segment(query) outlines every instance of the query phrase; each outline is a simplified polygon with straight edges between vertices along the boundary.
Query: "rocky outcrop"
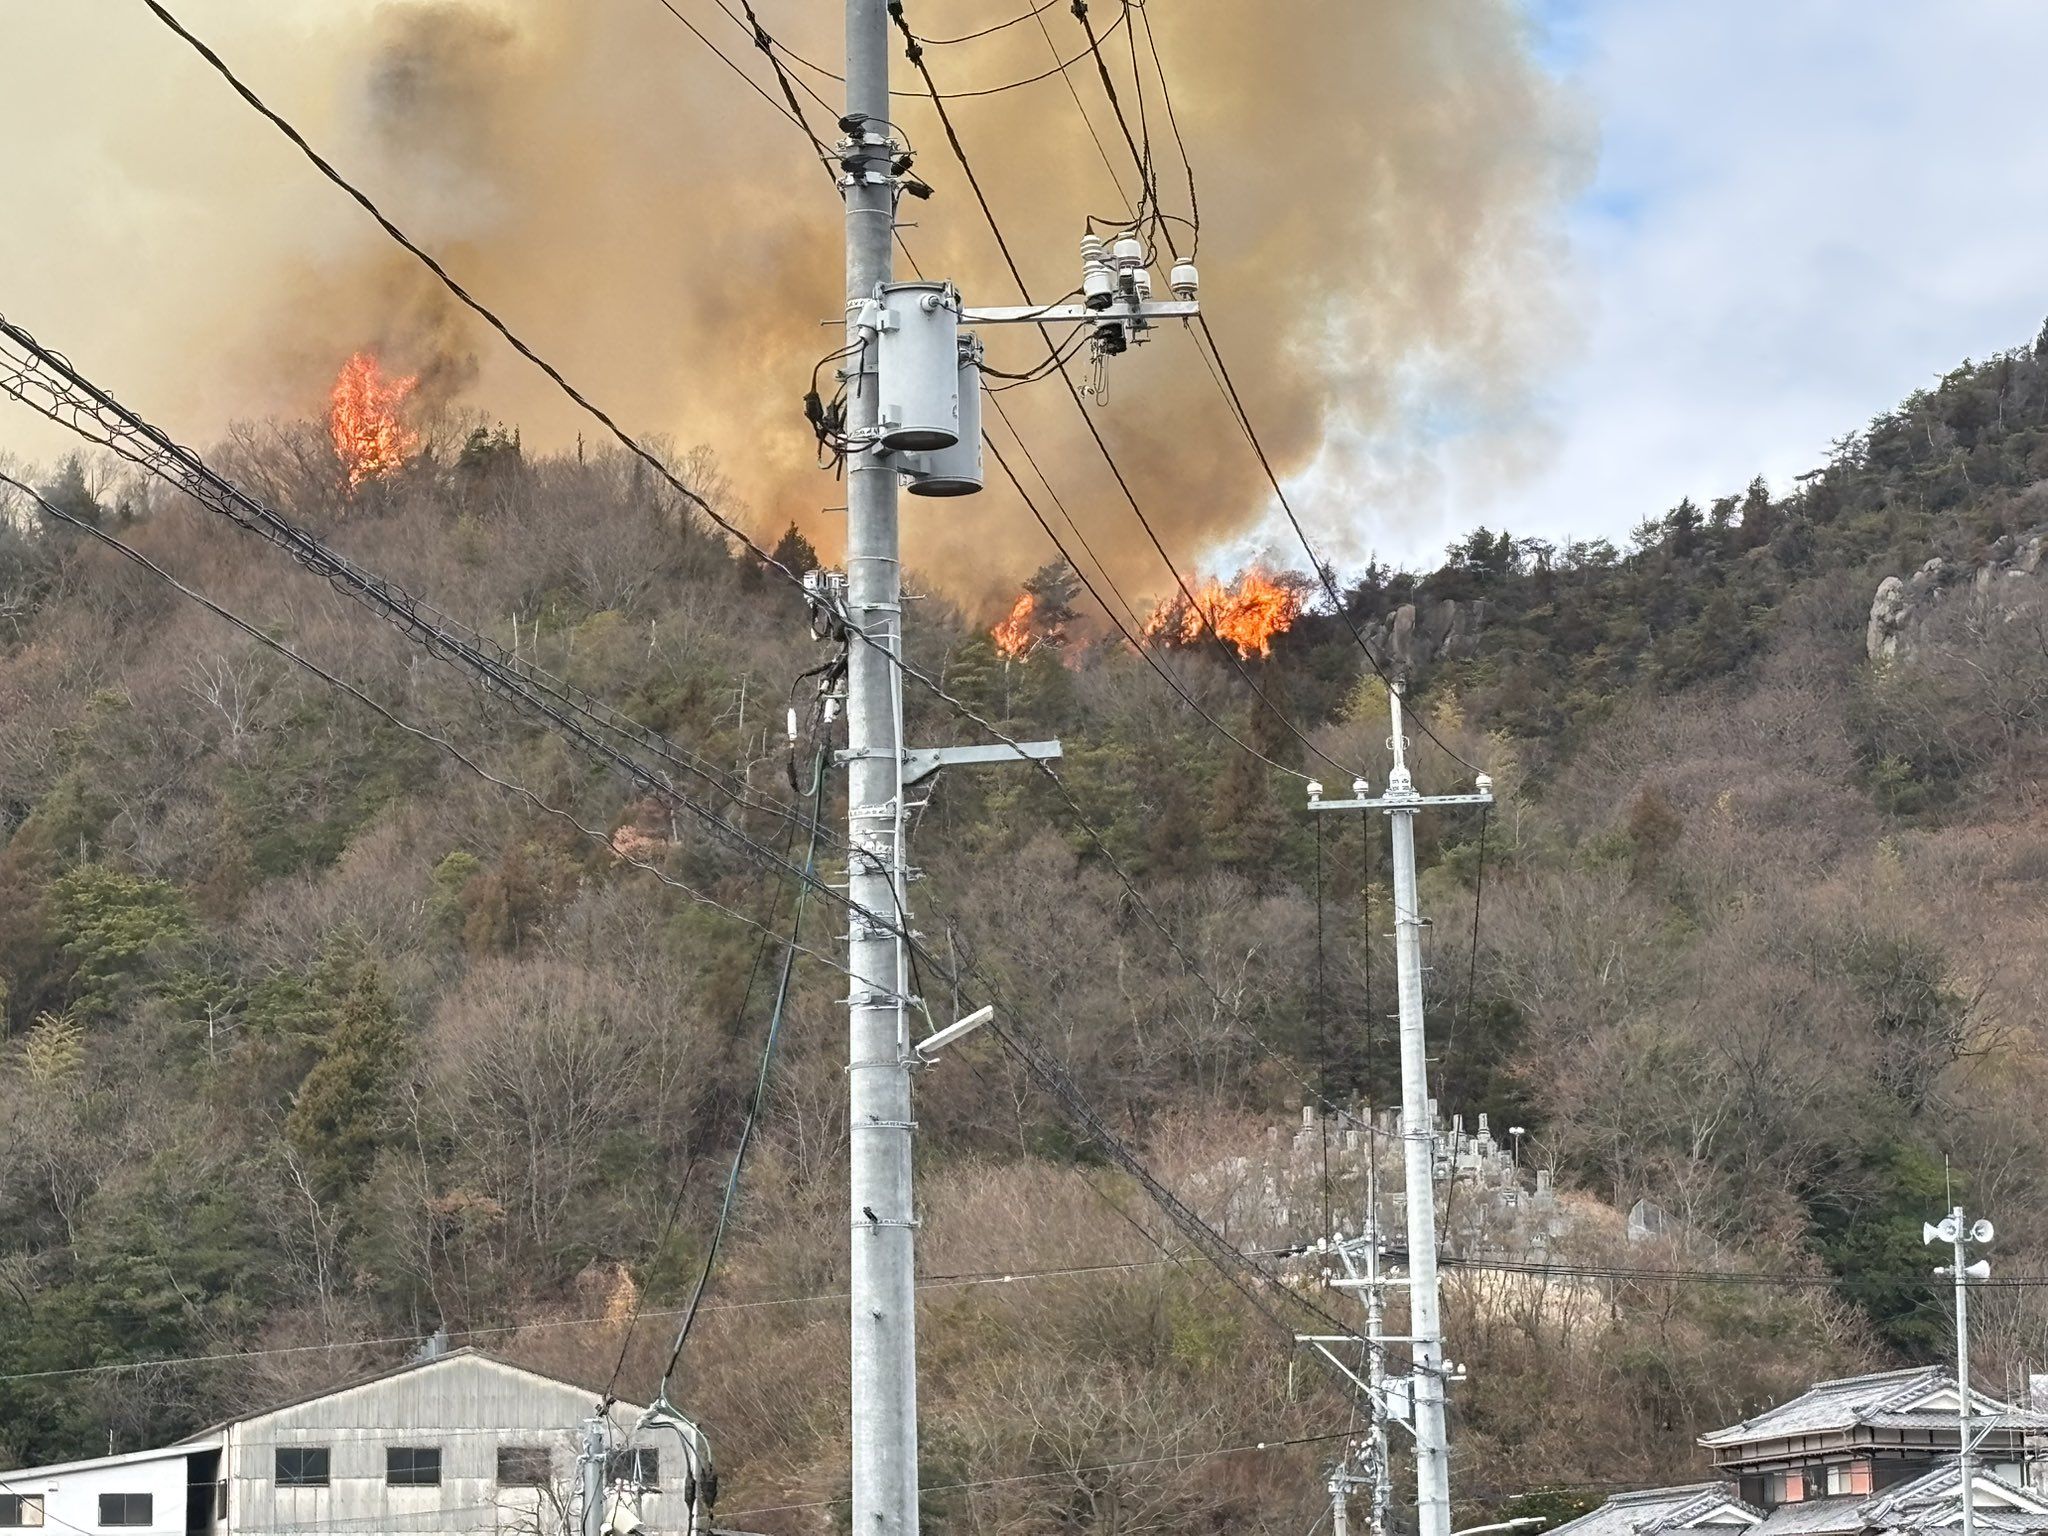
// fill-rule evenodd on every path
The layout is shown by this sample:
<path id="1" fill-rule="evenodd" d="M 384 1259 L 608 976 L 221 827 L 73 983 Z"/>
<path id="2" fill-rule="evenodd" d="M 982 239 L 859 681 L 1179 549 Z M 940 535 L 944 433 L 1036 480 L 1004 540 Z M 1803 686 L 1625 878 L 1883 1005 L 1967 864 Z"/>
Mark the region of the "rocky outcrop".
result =
<path id="1" fill-rule="evenodd" d="M 1866 651 L 1870 660 L 1911 659 L 1929 617 L 1949 598 L 1968 592 L 1995 604 L 2004 596 L 2043 590 L 2041 583 L 2048 583 L 2048 524 L 2024 534 L 2004 536 L 1993 544 L 1982 562 L 1972 564 L 1939 557 L 1931 559 L 1908 577 L 1889 576 L 1877 587 L 1866 630 Z M 2010 587 L 2013 582 L 2026 582 L 2027 587 Z"/>
<path id="2" fill-rule="evenodd" d="M 1476 653 L 1479 635 L 1485 621 L 1487 604 L 1482 600 L 1425 599 L 1420 603 L 1403 604 L 1386 618 L 1374 620 L 1363 626 L 1363 635 L 1376 654 L 1384 658 L 1387 666 L 1398 674 L 1410 676 L 1437 661 L 1465 659 Z"/>

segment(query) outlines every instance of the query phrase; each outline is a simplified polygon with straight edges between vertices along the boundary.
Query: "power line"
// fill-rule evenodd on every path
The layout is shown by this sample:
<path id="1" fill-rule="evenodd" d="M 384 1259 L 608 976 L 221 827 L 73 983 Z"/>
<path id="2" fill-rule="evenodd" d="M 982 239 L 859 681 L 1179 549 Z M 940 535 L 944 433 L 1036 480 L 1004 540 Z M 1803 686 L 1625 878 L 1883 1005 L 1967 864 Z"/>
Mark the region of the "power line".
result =
<path id="1" fill-rule="evenodd" d="M 420 262 L 451 294 L 480 317 L 635 456 L 706 515 L 770 571 L 802 592 L 802 580 L 676 477 L 666 464 L 629 434 L 450 275 L 440 262 L 399 229 L 366 194 L 345 179 L 292 125 L 254 93 L 213 50 L 184 27 L 156 0 L 143 3 L 192 48 L 255 110 L 289 139 L 319 172 L 366 211 L 386 234 Z M 1011 748 L 1050 781 L 1096 849 L 1117 873 L 1147 916 L 1178 952 L 1181 946 L 1146 904 L 1057 772 L 1044 760 L 1029 757 L 1011 735 L 857 626 L 844 632 L 851 642 L 866 645 L 956 714 Z M 846 906 L 846 899 L 834 891 L 832 899 Z"/>
<path id="2" fill-rule="evenodd" d="M 405 1334 L 302 1345 L 278 1346 L 0 1374 L 0 1384 L 240 1362 L 250 1360 L 363 1349 L 417 1346 L 418 1335 Z M 1181 1263 L 1183 1255 L 1167 1253 L 1156 1259 L 1106 1262 L 1046 1268 L 930 1275 L 917 1281 L 919 1291 L 941 1291 L 1025 1283 L 1046 1279 L 1079 1278 L 1121 1274 Z M 478 1339 L 570 1328 L 617 1326 L 609 1313 L 577 1317 L 449 1330 L 450 1339 Z M 848 1292 L 843 1291 L 707 1302 L 698 1309 L 703 1315 L 846 1301 Z M 681 1317 L 685 1308 L 643 1309 L 642 1319 Z M 1262 1250 L 1256 1257 L 1283 1257 L 1293 1250 Z"/>
<path id="3" fill-rule="evenodd" d="M 1359 647 L 1374 672 L 1391 688 L 1396 685 L 1358 628 L 1322 557 L 1314 549 L 1255 430 L 1204 314 L 1196 317 L 1197 325 L 1212 357 L 1218 385 L 1252 448 L 1318 580 L 1328 595 L 1335 613 Z M 1151 178 L 1149 156 L 1141 153 L 1116 95 L 1114 84 L 1087 14 L 1086 0 L 1076 0 L 1073 10 L 1089 39 L 1104 89 L 1155 207 L 1159 208 L 1156 184 Z M 1418 713 L 1414 721 L 1423 734 L 1457 763 L 1476 773 L 1479 767 L 1445 744 Z M 1194 174 L 1175 125 L 1175 134 L 1189 178 L 1191 210 L 1196 213 L 1195 232 L 1199 238 L 1198 208 L 1194 203 Z M 1163 68 L 1154 43 L 1153 54 L 1164 94 L 1168 89 Z M 1159 226 L 1170 250 L 1178 253 L 1170 227 Z M 1131 5 L 1125 0 L 1124 14 L 1127 18 Z M 1144 21 L 1150 35 L 1149 15 Z"/>
<path id="4" fill-rule="evenodd" d="M 1065 71 L 1087 55 L 1080 53 L 1069 59 L 1037 74 L 989 87 L 945 92 L 944 100 L 959 100 L 991 97 L 1039 83 Z M 843 84 L 844 77 L 795 53 L 777 40 L 773 46 L 790 61 L 824 79 Z M 923 92 L 892 90 L 888 93 L 893 97 L 916 98 L 923 96 Z M 891 0 L 891 13 L 900 17 L 900 0 Z M 1104 33 L 1105 38 L 1117 30 L 1114 25 Z"/>
<path id="5" fill-rule="evenodd" d="M 689 1338 L 728 1229 L 747 1154 L 766 1099 L 770 1075 L 780 1037 L 793 972 L 796 941 L 800 934 L 809 887 L 804 885 L 796 894 L 790 933 L 765 1034 L 753 1094 L 733 1159 L 710 1242 L 658 1386 L 659 1399 L 666 1401 L 669 1385 Z M 814 761 L 811 838 L 805 857 L 805 868 L 814 868 L 823 804 L 825 752 L 821 750 Z M 756 964 L 766 951 L 765 944 L 757 953 Z"/>
<path id="6" fill-rule="evenodd" d="M 617 851 L 609 835 L 584 823 L 572 813 L 551 804 L 524 785 L 493 773 L 444 737 L 411 722 L 357 686 L 340 677 L 182 581 L 133 546 L 58 507 L 12 475 L 0 471 L 0 482 L 29 497 L 44 515 L 71 526 L 144 569 L 253 640 L 363 704 L 398 729 L 437 748 L 475 776 L 524 799 L 542 813 L 563 821 L 587 838 L 603 845 L 623 862 L 652 875 L 663 884 L 741 924 L 778 939 L 774 932 L 741 912 L 647 862 Z M 842 974 L 851 974 L 835 956 L 807 948 L 803 952 Z"/>
<path id="7" fill-rule="evenodd" d="M 965 43 L 989 36 L 1026 21 L 1036 19 L 1055 5 L 1060 4 L 1062 0 L 1042 0 L 1023 14 L 978 30 L 950 38 L 919 37 L 928 46 L 949 46 Z"/>
<path id="8" fill-rule="evenodd" d="M 626 447 L 762 562 L 763 566 L 801 589 L 801 580 L 783 564 L 764 551 L 743 532 L 711 508 L 708 502 L 676 478 L 666 465 L 636 441 L 510 330 L 506 323 L 461 287 L 438 261 L 404 234 L 366 195 L 352 185 L 285 120 L 239 80 L 220 57 L 181 25 L 157 0 L 143 0 L 153 14 L 196 51 L 255 110 L 281 132 L 326 177 L 368 212 L 384 231 L 425 266 L 459 301 L 483 318 L 523 356 L 536 365 L 574 402 L 605 426 Z M 1084 1112 L 1090 1132 L 1140 1179 L 1168 1217 L 1230 1273 L 1230 1262 L 1244 1265 L 1264 1283 L 1271 1279 L 1162 1186 L 1129 1148 L 1090 1109 L 1069 1076 L 1031 1041 L 1018 1013 L 1018 1021 L 1008 1029 L 994 1031 L 1014 1053 L 1020 1054 L 1037 1077 L 1073 1112 Z M 1198 978 L 1227 1015 L 1235 1012 L 1212 981 L 1195 965 L 1185 949 L 1144 898 L 1057 773 L 1043 760 L 1028 759 L 1051 780 L 1076 820 L 1125 887 L 1137 907 L 1166 940 L 1189 973 Z M 848 638 L 871 646 L 906 677 L 912 678 L 958 713 L 1026 757 L 1018 743 L 989 721 L 861 629 L 848 628 Z M 904 942 L 913 953 L 922 953 L 936 972 L 957 982 L 948 970 L 937 962 L 904 927 L 849 900 L 846 896 L 812 879 L 838 904 L 861 915 Z M 950 124 L 950 118 L 941 105 L 940 115 L 955 150 L 1008 260 L 1009 251 Z M 1071 397 L 1136 511 L 1142 513 L 1085 409 L 1071 378 L 1061 369 Z M 737 834 L 756 857 L 787 874 L 800 874 L 753 839 Z M 667 786 L 638 770 L 650 786 L 690 807 L 696 815 L 704 813 Z M 174 459 L 181 467 L 202 469 L 194 455 L 180 449 Z M 1260 1298 L 1233 1275 L 1233 1281 L 1261 1311 L 1266 1310 Z M 570 722 L 557 721 L 567 733 L 588 737 Z M 1007 1000 L 981 976 L 982 985 L 1007 1007 Z M 615 762 L 630 773 L 638 769 L 629 759 Z M 1278 716 L 1299 737 L 1300 731 L 1283 715 Z M 1011 259 L 1011 269 L 1022 287 L 1022 279 Z M 931 93 L 936 103 L 943 100 L 932 85 Z M 169 440 L 156 433 L 156 439 L 169 447 Z M 1225 648 L 1230 660 L 1237 666 L 1237 657 Z M 719 823 L 730 836 L 734 830 Z M 900 20 L 900 4 L 893 6 Z M 925 71 L 927 83 L 931 87 L 929 72 Z M 619 753 L 608 754 L 617 761 Z M 1313 1304 L 1303 1303 L 1319 1313 Z"/>
<path id="9" fill-rule="evenodd" d="M 1215 984 L 1195 964 L 1179 941 L 1138 890 L 1136 886 L 1087 817 L 1061 778 L 1045 762 L 1039 761 L 1035 765 L 1051 779 L 1071 814 L 1108 866 L 1117 877 L 1138 909 L 1167 942 L 1186 972 L 1199 980 L 1226 1017 L 1232 1018 L 1245 1036 L 1272 1059 L 1281 1063 L 1303 1087 L 1327 1105 L 1329 1101 L 1322 1098 L 1300 1073 L 1287 1064 L 1281 1054 L 1254 1031 L 1243 1025 L 1237 1010 L 1232 1007 Z M 991 449 L 1008 478 L 1062 556 L 1088 587 L 1098 603 L 1140 655 L 1145 657 L 1168 683 L 1170 687 L 1193 707 L 1214 728 L 1227 739 L 1263 762 L 1297 777 L 1306 778 L 1295 770 L 1286 768 L 1252 748 L 1225 729 L 1202 709 L 1176 680 L 1164 671 L 1163 666 L 1142 643 L 1118 622 L 1114 613 L 1095 590 L 1084 572 L 1058 537 L 1052 530 L 1032 500 L 1024 491 L 997 448 L 991 442 Z M 1047 488 L 1060 512 L 1082 541 L 1084 548 L 1088 548 L 1084 535 L 1058 498 L 1042 471 L 1030 454 L 1027 446 L 1010 420 L 1001 404 L 998 400 L 995 404 L 999 416 L 1011 431 L 1020 450 L 1024 453 Z M 974 181 L 973 171 L 966 163 L 963 150 L 959 146 L 957 136 L 953 134 L 950 122 L 942 107 L 939 107 L 941 118 L 953 143 L 956 155 L 960 157 L 963 168 L 968 174 L 970 182 Z M 996 224 L 984 198 L 982 204 L 984 212 L 988 218 L 999 244 L 1003 245 L 1004 253 L 1007 259 L 1009 254 L 1000 230 Z M 1010 745 L 1015 745 L 1008 737 L 997 731 L 973 711 L 967 710 L 968 717 L 993 732 L 999 739 Z M 1109 450 L 1098 434 L 1095 440 L 1105 459 L 1109 459 Z M 1025 286 L 1014 262 L 1010 261 L 1011 270 L 1021 290 Z M 1118 598 L 1135 619 L 1135 611 L 1121 592 L 1117 591 Z M 1110 581 L 1112 590 L 1117 590 L 1101 561 L 1097 559 L 1097 564 L 1106 581 Z M 1080 404 L 1078 394 L 1073 394 L 1073 383 L 1068 379 L 1068 388 L 1078 408 Z M 1093 424 L 1083 407 L 1083 417 L 1093 433 Z M 898 7 L 897 20 L 899 29 L 904 29 L 904 23 Z M 1178 572 L 1169 559 L 1167 564 L 1178 582 Z M 915 670 L 905 667 L 906 675 L 919 677 Z M 1133 509 L 1138 512 L 1142 522 L 1143 514 L 1133 499 Z M 1235 658 L 1226 645 L 1226 653 L 1235 663 Z M 929 71 L 922 71 L 929 85 L 930 79 Z M 941 692 L 939 697 L 955 703 Z M 911 952 L 914 958 L 918 951 L 913 945 Z M 1026 301 L 1030 302 L 1028 291 L 1025 291 Z M 1117 467 L 1110 460 L 1112 471 Z M 1090 556 L 1094 559 L 1093 550 L 1089 548 Z M 1126 497 L 1131 494 L 1126 486 Z M 957 987 L 957 976 L 952 981 Z M 899 245 L 903 241 L 899 233 Z M 976 183 L 976 190 L 979 195 L 979 187 Z M 916 267 L 914 257 L 911 264 Z M 1258 688 L 1254 682 L 1254 692 Z M 1332 766 L 1342 766 L 1333 762 Z M 1184 585 L 1182 591 L 1187 592 Z M 1240 666 L 1240 674 L 1244 675 Z M 1157 548 L 1156 536 L 1154 542 Z"/>
<path id="10" fill-rule="evenodd" d="M 969 184 L 1018 290 L 1027 304 L 1033 302 L 1024 277 L 963 146 L 941 94 L 905 17 L 900 0 L 892 0 L 891 13 L 906 40 L 906 55 L 923 78 L 951 150 Z M 1059 373 L 1085 425 L 1137 519 L 1190 608 L 1199 615 L 1204 611 L 1164 546 L 1089 413 L 1062 359 L 1058 364 Z M 1270 700 L 1238 655 L 1235 647 L 1216 632 L 1213 622 L 1204 623 L 1212 642 L 1269 713 L 1310 752 L 1345 774 L 1354 774 L 1325 752 Z M 1264 759 L 1278 770 L 1305 781 L 1311 776 Z M 1057 348 L 1047 339 L 1048 350 L 1057 360 Z"/>
<path id="11" fill-rule="evenodd" d="M 1217 372 L 1217 383 L 1249 443 L 1291 527 L 1309 559 L 1312 570 L 1330 598 L 1335 613 L 1356 642 L 1372 670 L 1391 689 L 1397 684 L 1365 639 L 1330 574 L 1329 566 L 1313 547 L 1248 416 L 1239 393 L 1204 316 L 1196 316 L 1202 342 L 1206 342 Z M 1421 733 L 1454 761 L 1476 774 L 1481 768 L 1443 742 L 1418 711 L 1410 717 Z"/>
<path id="12" fill-rule="evenodd" d="M 1190 257 L 1199 253 L 1201 222 L 1195 174 L 1182 135 L 1148 10 L 1140 6 L 1141 18 L 1172 135 L 1186 175 L 1192 231 Z"/>
<path id="13" fill-rule="evenodd" d="M 810 138 L 822 158 L 827 153 L 802 112 L 775 100 L 739 63 L 723 52 L 716 43 L 669 0 L 656 1 L 677 21 L 691 32 L 774 110 Z"/>
<path id="14" fill-rule="evenodd" d="M 1074 1467 L 940 1484 L 921 1485 L 920 1493 L 968 1491 L 1011 1484 L 1170 1463 L 1181 1464 L 1238 1454 L 1271 1452 L 1309 1444 L 1318 1444 L 1346 1437 L 1350 1429 L 1278 1438 L 1188 1452 L 1174 1452 Z M 746 1518 L 767 1514 L 836 1507 L 849 1501 L 843 1496 L 838 1498 L 797 1502 L 733 1511 L 721 1511 L 721 1518 Z"/>
<path id="15" fill-rule="evenodd" d="M 1206 723 L 1227 741 L 1258 761 L 1283 773 L 1293 772 L 1243 740 L 1214 718 L 1182 683 L 1166 669 L 1160 660 L 1123 622 L 1102 596 L 1087 573 L 1074 559 L 1016 476 L 992 437 L 988 443 L 990 453 L 1034 518 L 1122 636 L 1183 701 Z M 1015 429 L 1005 416 L 1004 423 L 1014 435 Z"/>

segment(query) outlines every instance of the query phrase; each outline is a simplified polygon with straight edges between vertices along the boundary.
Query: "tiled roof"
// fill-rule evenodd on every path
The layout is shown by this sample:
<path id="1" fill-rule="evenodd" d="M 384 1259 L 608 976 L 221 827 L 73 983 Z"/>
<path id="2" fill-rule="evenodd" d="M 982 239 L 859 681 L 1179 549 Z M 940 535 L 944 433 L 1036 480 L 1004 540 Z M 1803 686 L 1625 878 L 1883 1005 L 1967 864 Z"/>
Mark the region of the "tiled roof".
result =
<path id="1" fill-rule="evenodd" d="M 1823 1533 L 1857 1532 L 1864 1528 L 1863 1506 L 1866 1501 L 1860 1496 L 1811 1499 L 1782 1505 L 1770 1511 L 1761 1524 L 1755 1528 L 1754 1536 L 1819 1536 Z"/>
<path id="2" fill-rule="evenodd" d="M 1734 1486 L 1716 1481 L 1616 1494 L 1598 1508 L 1550 1531 L 1549 1536 L 1634 1536 L 1642 1533 L 1670 1528 L 1682 1522 L 1673 1518 L 1735 1500 Z"/>
<path id="3" fill-rule="evenodd" d="M 1738 1424 L 1703 1435 L 1699 1443 L 1710 1448 L 1827 1431 L 1845 1430 L 1858 1425 L 1898 1429 L 1954 1426 L 1955 1414 L 1948 1409 L 1926 1410 L 1910 1406 L 1940 1389 L 1954 1389 L 1954 1377 L 1940 1365 L 1838 1379 L 1816 1384 L 1801 1395 Z M 1975 1391 L 1971 1400 L 1983 1408 L 1976 1421 L 1988 1427 L 2048 1429 L 2048 1416 L 2017 1410 Z"/>

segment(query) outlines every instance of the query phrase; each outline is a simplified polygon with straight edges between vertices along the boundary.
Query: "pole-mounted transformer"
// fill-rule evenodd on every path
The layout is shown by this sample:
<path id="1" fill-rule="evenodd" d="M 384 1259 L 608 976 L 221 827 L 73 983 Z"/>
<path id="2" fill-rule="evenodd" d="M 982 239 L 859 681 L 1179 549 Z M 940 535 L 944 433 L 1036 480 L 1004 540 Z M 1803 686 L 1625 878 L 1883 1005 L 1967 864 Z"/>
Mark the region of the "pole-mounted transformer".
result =
<path id="1" fill-rule="evenodd" d="M 1147 340 L 1155 320 L 1198 315 L 1199 276 L 1192 259 L 1175 261 L 1168 280 L 1175 299 L 1155 303 L 1146 247 L 1135 231 L 1125 231 L 1108 240 L 1091 232 L 1081 240 L 1083 302 L 974 309 L 965 307 L 951 282 L 884 282 L 860 311 L 859 324 L 873 339 L 880 410 L 872 436 L 878 459 L 898 473 L 911 495 L 955 498 L 984 489 L 982 426 L 982 342 L 968 328 L 985 325 L 1074 323 L 1091 328 L 1090 347 L 1097 380 L 1083 389 L 1101 399 L 1100 371 L 1105 360 Z"/>

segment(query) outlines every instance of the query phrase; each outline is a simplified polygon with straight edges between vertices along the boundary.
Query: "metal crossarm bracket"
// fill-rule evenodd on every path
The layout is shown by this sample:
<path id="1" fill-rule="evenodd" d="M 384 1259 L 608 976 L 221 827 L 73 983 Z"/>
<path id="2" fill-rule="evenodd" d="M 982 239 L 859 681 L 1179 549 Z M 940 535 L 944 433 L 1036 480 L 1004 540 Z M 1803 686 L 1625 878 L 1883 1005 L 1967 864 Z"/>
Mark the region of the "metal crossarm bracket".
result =
<path id="1" fill-rule="evenodd" d="M 975 746 L 958 746 L 908 750 L 904 754 L 903 782 L 907 785 L 918 783 L 943 767 L 1059 759 L 1062 754 L 1061 743 L 1057 739 L 1046 741 L 1009 743 Z"/>
<path id="2" fill-rule="evenodd" d="M 1106 308 L 1096 309 L 1079 304 L 967 307 L 961 311 L 961 325 L 984 325 L 1014 323 L 1040 323 L 1089 322 L 1137 319 L 1192 318 L 1200 313 L 1200 302 L 1175 300 L 1148 301 L 1134 304 L 1118 302 Z"/>

